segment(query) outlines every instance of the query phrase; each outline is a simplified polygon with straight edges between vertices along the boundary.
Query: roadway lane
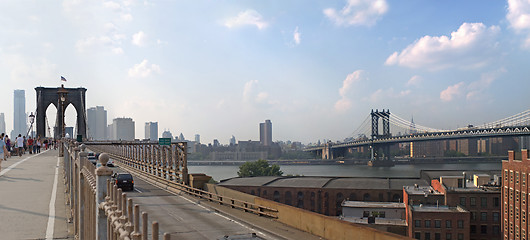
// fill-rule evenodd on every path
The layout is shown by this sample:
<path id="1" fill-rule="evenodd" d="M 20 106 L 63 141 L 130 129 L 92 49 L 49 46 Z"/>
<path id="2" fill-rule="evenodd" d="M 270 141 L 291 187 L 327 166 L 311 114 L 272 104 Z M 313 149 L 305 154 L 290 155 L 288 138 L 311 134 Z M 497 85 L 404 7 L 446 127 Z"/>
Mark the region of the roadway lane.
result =
<path id="1" fill-rule="evenodd" d="M 0 173 L 0 239 L 46 239 L 47 234 L 54 239 L 71 239 L 72 237 L 68 233 L 68 226 L 66 215 L 66 207 L 64 193 L 64 186 L 62 176 L 62 169 L 58 164 L 58 152 L 55 150 L 48 150 L 35 155 L 26 154 L 21 157 L 14 156 L 2 162 L 2 170 Z M 57 178 L 55 201 L 50 204 L 54 182 L 56 178 L 56 169 L 59 168 Z M 50 216 L 50 206 L 55 207 Z M 51 225 L 49 220 L 54 220 Z"/>
<path id="2" fill-rule="evenodd" d="M 160 233 L 169 232 L 172 239 L 221 239 L 225 236 L 249 236 L 253 233 L 257 233 L 261 237 L 267 239 L 276 239 L 273 237 L 265 234 L 244 224 L 238 222 L 200 205 L 193 198 L 183 195 L 176 195 L 149 184 L 138 178 L 134 178 L 135 190 L 127 192 L 128 197 L 132 198 L 135 204 L 140 204 L 141 211 L 146 211 L 149 215 L 149 222 L 159 221 Z M 112 170 L 121 171 L 118 167 Z"/>

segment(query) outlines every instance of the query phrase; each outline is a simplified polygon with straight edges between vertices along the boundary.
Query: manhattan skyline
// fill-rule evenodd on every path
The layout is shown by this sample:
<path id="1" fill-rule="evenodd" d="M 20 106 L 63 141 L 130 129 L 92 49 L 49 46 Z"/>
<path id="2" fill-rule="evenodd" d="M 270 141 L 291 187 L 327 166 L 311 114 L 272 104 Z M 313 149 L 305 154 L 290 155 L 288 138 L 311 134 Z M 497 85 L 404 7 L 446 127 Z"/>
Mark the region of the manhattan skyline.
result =
<path id="1" fill-rule="evenodd" d="M 276 2 L 248 1 L 220 2 L 198 1 L 191 2 L 121 1 L 78 1 L 45 2 L 5 1 L 0 2 L 0 19 L 6 23 L 0 34 L 0 92 L 3 102 L 0 109 L 4 114 L 8 131 L 13 127 L 13 89 L 26 90 L 26 112 L 35 112 L 35 86 L 59 87 L 61 75 L 68 79 L 64 87 L 87 87 L 87 107 L 104 106 L 109 118 L 132 117 L 136 123 L 136 136 L 144 136 L 144 122 L 158 121 L 159 130 L 168 129 L 175 134 L 181 133 L 189 139 L 197 133 L 205 143 L 217 138 L 225 145 L 233 134 L 238 140 L 259 140 L 258 124 L 268 118 L 274 123 L 273 141 L 290 140 L 308 143 L 324 139 L 343 140 L 360 125 L 372 109 L 388 109 L 393 113 L 422 125 L 442 129 L 449 129 L 494 121 L 529 109 L 530 67 L 530 1 L 509 0 L 484 3 L 480 1 L 451 2 L 415 1 L 298 1 Z M 66 112 L 68 126 L 75 125 L 75 110 L 71 105 Z M 48 107 L 49 124 L 55 123 L 55 108 Z"/>

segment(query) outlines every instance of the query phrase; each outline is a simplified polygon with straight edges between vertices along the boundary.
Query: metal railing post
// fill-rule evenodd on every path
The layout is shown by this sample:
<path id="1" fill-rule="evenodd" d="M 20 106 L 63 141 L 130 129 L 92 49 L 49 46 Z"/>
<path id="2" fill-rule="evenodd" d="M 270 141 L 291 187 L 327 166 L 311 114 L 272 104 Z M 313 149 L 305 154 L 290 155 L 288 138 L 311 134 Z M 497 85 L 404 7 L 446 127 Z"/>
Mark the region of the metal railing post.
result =
<path id="1" fill-rule="evenodd" d="M 98 240 L 106 239 L 108 230 L 107 225 L 107 218 L 105 214 L 105 209 L 100 208 L 101 204 L 105 202 L 105 198 L 108 194 L 108 184 L 110 184 L 110 177 L 113 173 L 111 169 L 106 166 L 109 159 L 109 154 L 103 153 L 99 155 L 99 160 L 102 165 L 95 170 L 96 180 L 96 209 L 97 207 L 96 216 L 96 236 Z"/>

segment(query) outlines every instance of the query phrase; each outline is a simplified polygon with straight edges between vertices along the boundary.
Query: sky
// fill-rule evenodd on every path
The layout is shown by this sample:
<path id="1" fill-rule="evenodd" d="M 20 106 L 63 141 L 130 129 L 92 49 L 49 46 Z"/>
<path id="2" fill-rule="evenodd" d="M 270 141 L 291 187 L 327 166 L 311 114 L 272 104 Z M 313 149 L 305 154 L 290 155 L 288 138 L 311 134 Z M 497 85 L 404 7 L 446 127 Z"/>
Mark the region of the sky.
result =
<path id="1" fill-rule="evenodd" d="M 87 107 L 104 106 L 108 113 L 109 124 L 115 117 L 131 117 L 136 123 L 136 138 L 144 138 L 144 122 L 155 121 L 159 123 L 159 136 L 165 129 L 193 140 L 195 134 L 200 134 L 203 144 L 217 139 L 226 145 L 233 134 L 237 140 L 259 140 L 259 123 L 269 118 L 273 123 L 273 141 L 298 141 L 309 143 L 324 139 L 336 141 L 349 137 L 366 118 L 372 109 L 389 109 L 391 113 L 425 126 L 441 129 L 453 129 L 471 124 L 477 125 L 501 119 L 529 109 L 530 95 L 530 0 L 487 1 L 362 0 L 318 1 L 303 0 L 283 1 L 231 1 L 121 0 L 111 1 L 89 0 L 48 1 L 0 0 L 0 69 L 0 111 L 5 113 L 8 132 L 13 128 L 13 89 L 26 90 L 26 112 L 35 112 L 35 86 L 59 87 L 61 75 L 67 79 L 65 87 L 87 87 Z M 67 125 L 75 125 L 75 110 L 71 105 L 66 111 Z M 54 123 L 56 110 L 52 105 L 47 111 L 50 124 Z"/>

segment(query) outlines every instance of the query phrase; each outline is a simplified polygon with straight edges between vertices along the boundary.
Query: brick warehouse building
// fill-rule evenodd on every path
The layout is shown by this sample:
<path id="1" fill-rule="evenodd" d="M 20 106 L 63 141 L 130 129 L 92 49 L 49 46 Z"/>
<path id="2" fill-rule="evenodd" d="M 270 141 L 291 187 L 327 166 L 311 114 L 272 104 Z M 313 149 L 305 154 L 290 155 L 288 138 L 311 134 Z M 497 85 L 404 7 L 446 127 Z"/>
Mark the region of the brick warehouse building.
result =
<path id="1" fill-rule="evenodd" d="M 508 160 L 502 161 L 502 179 L 503 183 L 502 192 L 502 224 L 504 239 L 519 239 L 526 240 L 530 237 L 528 224 L 527 220 L 529 211 L 527 202 L 530 192 L 528 180 L 530 179 L 530 161 L 527 150 L 523 149 L 519 154 L 512 151 L 508 151 Z"/>
<path id="2" fill-rule="evenodd" d="M 416 178 L 373 178 L 351 177 L 296 177 L 258 177 L 236 178 L 228 179 L 219 183 L 219 185 L 225 187 L 300 208 L 330 216 L 339 216 L 341 213 L 341 205 L 344 200 L 376 202 L 403 202 L 403 186 L 413 185 L 426 186 L 430 186 L 427 180 Z"/>

